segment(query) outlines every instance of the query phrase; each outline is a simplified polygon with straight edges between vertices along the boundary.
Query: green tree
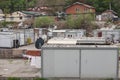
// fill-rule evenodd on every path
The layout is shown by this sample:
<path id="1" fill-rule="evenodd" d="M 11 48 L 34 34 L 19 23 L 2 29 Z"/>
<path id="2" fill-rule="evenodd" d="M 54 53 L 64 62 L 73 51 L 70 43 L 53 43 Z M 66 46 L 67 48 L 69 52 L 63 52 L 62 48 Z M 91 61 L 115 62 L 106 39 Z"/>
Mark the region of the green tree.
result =
<path id="1" fill-rule="evenodd" d="M 80 2 L 84 3 L 86 1 L 84 0 L 65 0 L 66 6 L 70 5 L 76 2 Z"/>
<path id="2" fill-rule="evenodd" d="M 68 28 L 75 28 L 76 26 L 75 25 L 75 21 L 74 23 L 75 19 L 71 16 L 68 16 L 67 20 L 66 18 L 66 26 L 68 26 Z"/>
<path id="3" fill-rule="evenodd" d="M 86 26 L 84 25 L 88 24 L 92 24 L 90 23 L 94 20 L 92 16 L 87 14 L 85 15 L 86 14 L 81 15 L 83 14 L 79 15 L 73 16 L 72 15 L 67 17 L 69 18 L 66 19 L 66 26 L 68 26 L 70 28 L 82 29 L 86 29 Z"/>
<path id="4" fill-rule="evenodd" d="M 85 35 L 88 36 L 93 36 L 91 35 L 93 28 L 95 28 L 94 24 L 91 22 L 94 20 L 92 16 L 87 14 L 86 16 L 84 13 L 84 15 L 70 16 L 67 18 L 66 22 L 66 26 L 68 26 L 68 28 L 73 29 L 85 29 L 87 34 Z"/>
<path id="5" fill-rule="evenodd" d="M 117 12 L 120 17 L 120 1 L 118 0 L 112 0 L 111 4 L 112 2 L 111 6 L 112 4 L 112 9 Z"/>
<path id="6" fill-rule="evenodd" d="M 50 26 L 48 25 L 52 25 L 54 23 L 54 19 L 51 17 L 39 17 L 35 19 L 34 24 L 35 27 L 42 27 L 45 28 Z"/>
<path id="7" fill-rule="evenodd" d="M 3 11 L 7 9 L 9 12 L 7 13 L 12 13 L 12 12 L 20 10 L 20 11 L 25 10 L 30 7 L 34 7 L 36 3 L 36 0 L 32 0 L 28 1 L 29 0 L 0 0 L 0 6 Z"/>
<path id="8" fill-rule="evenodd" d="M 27 9 L 28 7 L 32 7 L 36 6 L 37 2 L 37 0 L 30 0 L 32 1 L 26 0 L 27 2 L 26 3 Z"/>

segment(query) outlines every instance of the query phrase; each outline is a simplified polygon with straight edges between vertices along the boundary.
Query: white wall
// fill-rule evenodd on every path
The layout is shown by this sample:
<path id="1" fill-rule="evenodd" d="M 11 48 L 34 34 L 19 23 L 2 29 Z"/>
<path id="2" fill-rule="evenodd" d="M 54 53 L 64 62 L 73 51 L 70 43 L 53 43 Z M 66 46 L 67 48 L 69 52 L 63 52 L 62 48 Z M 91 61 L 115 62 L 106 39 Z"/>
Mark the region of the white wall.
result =
<path id="1" fill-rule="evenodd" d="M 120 31 L 118 30 L 99 30 L 97 31 L 98 30 L 94 31 L 94 37 L 98 37 L 98 32 L 102 32 L 102 37 L 103 37 L 107 40 L 108 37 L 111 41 L 112 39 L 112 35 L 114 35 L 113 40 L 115 41 L 113 42 L 118 42 L 119 39 L 120 41 Z"/>
<path id="2" fill-rule="evenodd" d="M 13 47 L 13 41 L 15 37 L 14 34 L 9 34 L 11 35 L 7 34 L 9 35 L 0 34 L 0 47 L 4 47 L 11 48 Z"/>

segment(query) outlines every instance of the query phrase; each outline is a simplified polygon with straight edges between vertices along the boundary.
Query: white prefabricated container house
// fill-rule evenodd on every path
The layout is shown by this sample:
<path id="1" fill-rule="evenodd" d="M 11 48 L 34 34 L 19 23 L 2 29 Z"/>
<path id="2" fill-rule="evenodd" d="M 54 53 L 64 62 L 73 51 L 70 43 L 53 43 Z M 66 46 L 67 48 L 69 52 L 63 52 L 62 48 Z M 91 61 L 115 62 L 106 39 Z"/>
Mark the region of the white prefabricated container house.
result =
<path id="1" fill-rule="evenodd" d="M 19 33 L 9 32 L 0 32 L 0 47 L 9 48 L 15 47 L 13 46 L 15 45 L 14 42 L 16 40 L 18 40 Z"/>
<path id="2" fill-rule="evenodd" d="M 107 39 L 111 39 L 109 40 L 115 42 L 115 43 L 120 41 L 120 30 L 94 30 L 94 37 L 104 37 L 107 41 Z"/>
<path id="3" fill-rule="evenodd" d="M 65 29 L 61 30 L 53 30 L 52 33 L 53 37 L 62 37 L 66 38 L 64 37 L 69 38 L 76 38 L 85 37 L 85 32 L 86 34 L 85 30 L 79 29 L 78 30 L 74 29 Z"/>
<path id="4" fill-rule="evenodd" d="M 112 78 L 117 79 L 118 77 L 118 47 L 111 45 L 78 45 L 74 45 L 54 44 L 45 44 L 44 46 L 43 44 L 42 51 L 41 59 L 42 63 L 42 77 L 47 78 L 51 77 L 64 78 L 81 78 L 79 79 L 86 78 Z"/>
<path id="5" fill-rule="evenodd" d="M 86 31 L 81 29 L 75 30 L 77 29 L 72 29 L 74 30 L 67 30 L 65 34 L 65 37 L 72 38 L 78 38 L 85 37 Z"/>
<path id="6" fill-rule="evenodd" d="M 65 37 L 65 34 L 66 30 L 53 30 L 52 32 L 52 36 L 55 37 Z"/>

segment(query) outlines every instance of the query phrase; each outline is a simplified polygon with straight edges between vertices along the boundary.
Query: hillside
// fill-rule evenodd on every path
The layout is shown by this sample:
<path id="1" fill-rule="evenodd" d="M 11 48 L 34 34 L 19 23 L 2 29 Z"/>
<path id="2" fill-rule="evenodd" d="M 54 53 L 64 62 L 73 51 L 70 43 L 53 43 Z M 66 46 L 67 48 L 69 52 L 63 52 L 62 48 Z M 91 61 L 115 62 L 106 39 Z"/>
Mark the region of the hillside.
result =
<path id="1" fill-rule="evenodd" d="M 65 0 L 38 0 L 36 6 L 41 6 L 46 5 L 50 6 L 57 5 L 65 5 Z"/>

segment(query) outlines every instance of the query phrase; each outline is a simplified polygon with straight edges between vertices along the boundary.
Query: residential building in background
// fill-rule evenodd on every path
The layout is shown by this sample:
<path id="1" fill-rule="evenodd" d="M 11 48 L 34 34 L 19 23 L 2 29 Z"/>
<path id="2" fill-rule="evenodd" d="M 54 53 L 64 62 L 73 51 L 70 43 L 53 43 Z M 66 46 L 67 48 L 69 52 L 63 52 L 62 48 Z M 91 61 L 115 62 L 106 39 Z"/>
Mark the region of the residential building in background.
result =
<path id="1" fill-rule="evenodd" d="M 86 14 L 84 13 L 88 14 L 91 13 L 95 13 L 95 8 L 89 5 L 83 3 L 77 2 L 75 3 L 74 3 L 71 5 L 67 7 L 66 8 L 65 12 L 67 13 L 65 14 L 74 14 L 72 15 L 79 14 Z"/>

